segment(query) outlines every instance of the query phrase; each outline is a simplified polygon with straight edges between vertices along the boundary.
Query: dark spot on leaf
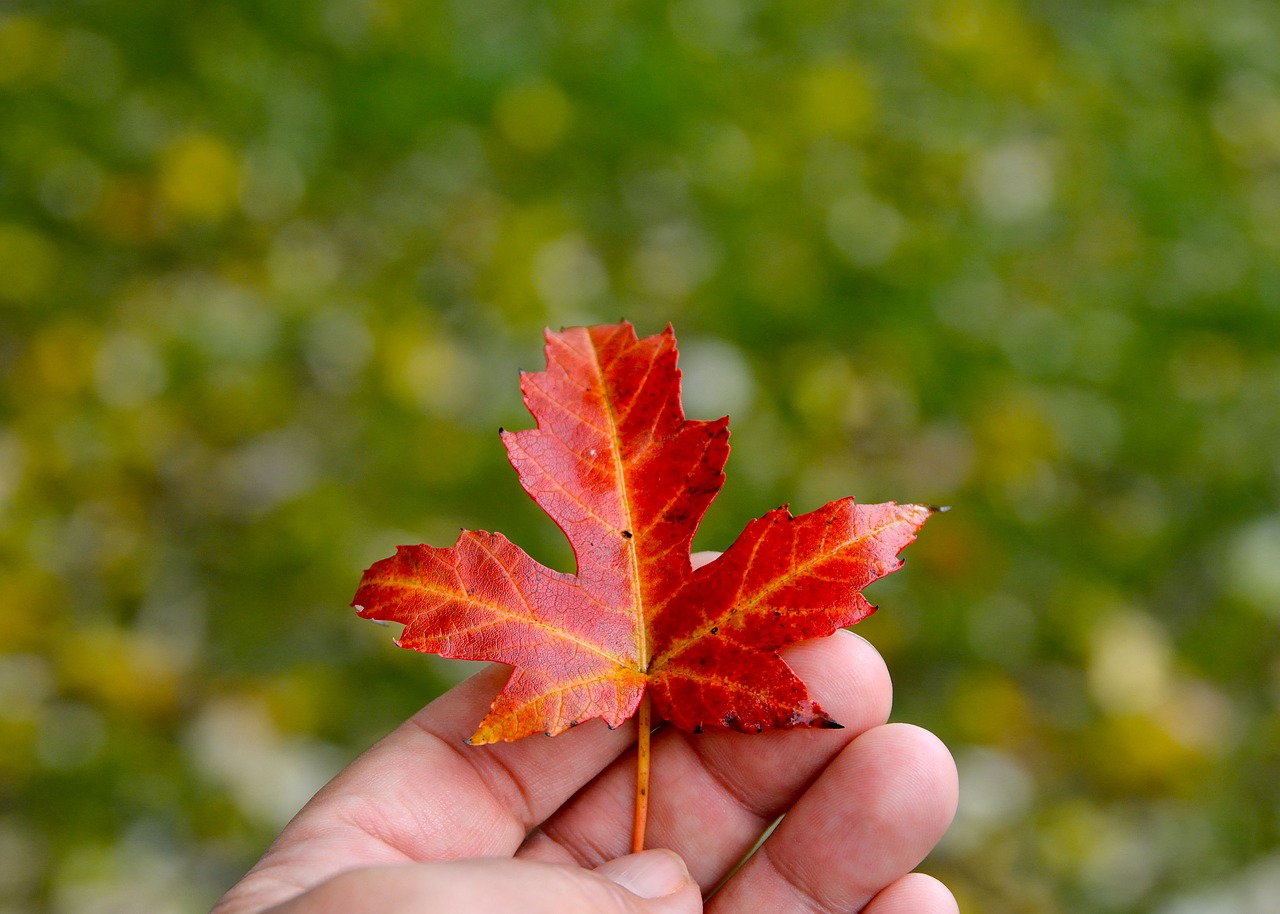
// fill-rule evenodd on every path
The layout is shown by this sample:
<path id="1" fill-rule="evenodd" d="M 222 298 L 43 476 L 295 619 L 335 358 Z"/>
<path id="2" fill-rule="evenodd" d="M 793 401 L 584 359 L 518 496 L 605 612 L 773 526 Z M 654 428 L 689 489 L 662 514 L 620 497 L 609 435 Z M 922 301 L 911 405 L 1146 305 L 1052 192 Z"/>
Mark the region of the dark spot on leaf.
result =
<path id="1" fill-rule="evenodd" d="M 710 630 L 711 635 L 712 634 L 717 634 L 718 632 L 718 626 L 713 626 Z"/>
<path id="2" fill-rule="evenodd" d="M 632 531 L 628 530 L 622 531 L 622 536 L 627 539 L 629 539 L 633 537 Z"/>
<path id="3" fill-rule="evenodd" d="M 757 724 L 755 730 L 757 734 L 762 732 L 763 730 L 763 725 L 761 724 Z"/>

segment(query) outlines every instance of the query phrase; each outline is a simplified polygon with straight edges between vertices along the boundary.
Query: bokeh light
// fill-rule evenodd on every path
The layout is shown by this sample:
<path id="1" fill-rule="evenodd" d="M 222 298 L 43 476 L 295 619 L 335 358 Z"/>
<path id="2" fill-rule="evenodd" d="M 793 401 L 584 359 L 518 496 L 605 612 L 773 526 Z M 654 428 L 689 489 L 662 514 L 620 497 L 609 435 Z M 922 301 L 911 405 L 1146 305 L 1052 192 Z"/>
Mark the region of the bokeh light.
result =
<path id="1" fill-rule="evenodd" d="M 1280 6 L 1243 0 L 1061 4 L 1028 0 L 558 2 L 350 0 L 176 3 L 74 2 L 0 7 L 0 912 L 202 911 L 253 862 L 282 823 L 331 772 L 470 668 L 394 650 L 384 629 L 358 622 L 346 606 L 362 569 L 401 542 L 451 543 L 459 526 L 503 531 L 549 565 L 571 566 L 564 540 L 518 488 L 495 431 L 526 426 L 516 370 L 540 368 L 542 328 L 631 318 L 645 334 L 676 325 L 690 415 L 734 419 L 728 482 L 698 536 L 697 548 L 723 548 L 748 519 L 786 501 L 803 511 L 842 495 L 944 504 L 898 574 L 873 588 L 882 611 L 858 628 L 885 653 L 896 682 L 895 717 L 932 727 L 955 749 L 964 793 L 957 825 L 924 867 L 952 884 L 966 912 L 1265 912 L 1280 892 L 1280 61 Z"/>

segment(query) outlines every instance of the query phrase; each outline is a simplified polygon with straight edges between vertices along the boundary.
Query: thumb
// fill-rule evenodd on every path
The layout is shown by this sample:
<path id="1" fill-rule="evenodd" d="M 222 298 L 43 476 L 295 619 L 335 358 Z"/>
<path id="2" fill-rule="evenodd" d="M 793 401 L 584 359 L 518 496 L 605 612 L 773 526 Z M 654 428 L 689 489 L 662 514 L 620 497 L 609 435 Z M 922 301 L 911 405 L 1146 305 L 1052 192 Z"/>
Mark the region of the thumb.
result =
<path id="1" fill-rule="evenodd" d="M 671 908 L 671 912 L 702 911 L 700 890 L 690 875 L 683 860 L 674 852 L 669 850 L 650 850 L 614 859 L 596 868 L 594 874 L 602 876 L 641 899 L 659 900 L 687 895 L 698 898 L 697 907 L 680 906 Z"/>
<path id="2" fill-rule="evenodd" d="M 529 914 L 699 914 L 702 910 L 701 893 L 680 858 L 671 851 L 652 850 L 613 860 L 594 870 L 557 864 L 514 859 L 481 859 L 358 869 L 341 873 L 293 900 L 270 910 L 267 914 L 414 914 L 427 909 L 445 914 L 507 914 L 513 910 Z"/>

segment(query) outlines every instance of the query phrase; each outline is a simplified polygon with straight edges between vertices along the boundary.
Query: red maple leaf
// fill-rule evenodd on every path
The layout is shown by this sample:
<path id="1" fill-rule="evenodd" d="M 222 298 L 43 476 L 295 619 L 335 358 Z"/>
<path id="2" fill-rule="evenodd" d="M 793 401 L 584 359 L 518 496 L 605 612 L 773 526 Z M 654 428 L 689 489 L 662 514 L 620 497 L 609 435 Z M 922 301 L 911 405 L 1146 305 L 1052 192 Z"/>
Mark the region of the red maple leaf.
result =
<path id="1" fill-rule="evenodd" d="M 685 730 L 724 728 L 746 732 L 795 727 L 837 727 L 777 652 L 786 643 L 826 636 L 873 612 L 861 588 L 900 567 L 898 556 L 933 510 L 922 505 L 859 505 L 847 497 L 796 518 L 783 506 L 751 522 L 722 556 L 694 571 L 690 544 L 702 516 L 721 487 L 728 450 L 728 420 L 694 421 L 684 419 L 673 331 L 638 340 L 630 323 L 547 332 L 547 370 L 520 377 L 525 402 L 538 428 L 501 434 L 522 485 L 567 535 L 577 559 L 575 575 L 548 569 L 500 534 L 464 530 L 453 547 L 404 546 L 366 570 L 353 602 L 361 616 L 405 624 L 398 645 L 447 657 L 502 662 L 515 669 L 469 742 L 480 744 L 560 731 L 597 716 L 615 728 L 641 708 L 642 765 L 648 736 L 648 695 L 660 717 Z"/>

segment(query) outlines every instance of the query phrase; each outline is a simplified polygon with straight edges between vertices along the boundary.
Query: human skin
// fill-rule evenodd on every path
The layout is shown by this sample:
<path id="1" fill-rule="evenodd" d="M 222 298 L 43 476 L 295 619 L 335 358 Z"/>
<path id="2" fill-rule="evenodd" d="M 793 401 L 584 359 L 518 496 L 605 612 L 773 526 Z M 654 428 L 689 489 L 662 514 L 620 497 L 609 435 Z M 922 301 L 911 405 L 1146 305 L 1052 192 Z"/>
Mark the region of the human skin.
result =
<path id="1" fill-rule="evenodd" d="M 888 724 L 892 687 L 883 659 L 867 641 L 847 631 L 785 648 L 784 657 L 842 729 L 774 732 L 752 735 L 710 731 L 695 735 L 664 726 L 654 733 L 647 847 L 665 849 L 628 855 L 635 786 L 635 720 L 613 731 L 596 719 L 557 736 L 475 747 L 464 744 L 507 676 L 506 667 L 490 666 L 437 699 L 353 762 L 303 808 L 258 863 L 215 907 L 213 914 L 393 914 L 397 912 L 608 914 L 612 912 L 834 914 L 954 914 L 958 908 L 950 892 L 936 879 L 912 872 L 942 836 L 954 813 L 958 791 L 955 767 L 947 748 L 930 732 L 908 724 Z M 744 865 L 737 866 L 772 822 L 786 817 Z"/>

